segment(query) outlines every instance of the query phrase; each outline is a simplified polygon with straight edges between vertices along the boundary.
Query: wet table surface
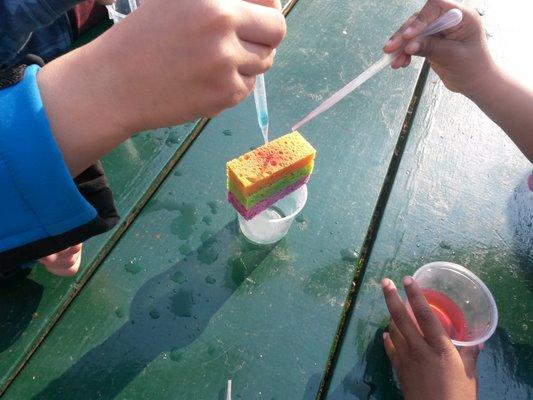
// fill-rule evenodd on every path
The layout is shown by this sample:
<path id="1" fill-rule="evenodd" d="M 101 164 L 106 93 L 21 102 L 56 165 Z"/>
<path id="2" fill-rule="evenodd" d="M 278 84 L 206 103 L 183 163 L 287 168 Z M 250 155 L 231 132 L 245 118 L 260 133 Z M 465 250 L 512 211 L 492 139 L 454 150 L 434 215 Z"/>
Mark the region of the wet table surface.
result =
<path id="1" fill-rule="evenodd" d="M 103 160 L 123 219 L 117 229 L 85 243 L 83 268 L 76 278 L 60 279 L 35 268 L 25 280 L 0 292 L 0 391 L 6 399 L 40 398 L 45 399 L 224 399 L 227 379 L 232 379 L 235 399 L 385 399 L 400 398 L 380 338 L 388 319 L 378 284 L 385 275 L 397 280 L 428 261 L 449 260 L 469 267 L 486 282 L 495 295 L 500 313 L 500 325 L 479 359 L 480 399 L 525 399 L 533 397 L 532 336 L 533 195 L 526 182 L 532 166 L 501 131 L 465 98 L 447 91 L 437 77 L 419 62 L 399 73 L 387 70 L 300 131 L 318 150 L 307 206 L 285 239 L 273 246 L 251 246 L 239 233 L 235 213 L 225 201 L 225 161 L 261 144 L 252 98 L 215 118 L 137 135 Z M 276 66 L 266 75 L 273 137 L 281 136 L 306 112 L 379 57 L 380 44 L 400 22 L 422 5 L 420 1 L 397 2 L 360 0 L 299 1 L 287 8 L 288 35 L 277 54 Z M 487 0 L 474 3 L 483 10 L 493 49 L 500 60 L 527 80 L 527 62 L 508 44 L 521 39 L 532 29 L 505 18 L 503 5 Z M 507 7 L 523 8 L 522 20 L 532 13 L 531 5 L 524 0 Z"/>

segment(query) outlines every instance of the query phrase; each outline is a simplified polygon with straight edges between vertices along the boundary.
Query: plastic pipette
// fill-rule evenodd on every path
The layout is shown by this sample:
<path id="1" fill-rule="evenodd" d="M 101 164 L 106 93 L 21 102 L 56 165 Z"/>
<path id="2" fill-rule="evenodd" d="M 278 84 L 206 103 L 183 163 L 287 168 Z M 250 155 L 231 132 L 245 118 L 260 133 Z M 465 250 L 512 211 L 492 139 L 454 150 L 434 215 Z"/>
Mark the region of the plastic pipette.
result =
<path id="1" fill-rule="evenodd" d="M 132 12 L 137 9 L 137 1 L 133 0 L 128 0 L 128 1 L 130 8 L 130 12 Z"/>
<path id="2" fill-rule="evenodd" d="M 265 83 L 263 74 L 261 74 L 256 77 L 256 85 L 254 91 L 254 96 L 255 104 L 259 126 L 262 132 L 265 143 L 269 142 L 268 141 L 268 130 L 269 120 L 266 93 Z"/>
<path id="3" fill-rule="evenodd" d="M 381 70 L 392 62 L 403 49 L 393 54 L 387 54 L 350 82 L 330 97 L 314 110 L 293 126 L 292 131 L 296 130 L 317 116 L 331 107 Z M 462 12 L 458 9 L 451 9 L 442 15 L 425 29 L 418 37 L 429 36 L 442 31 L 453 27 L 459 24 L 462 19 Z"/>

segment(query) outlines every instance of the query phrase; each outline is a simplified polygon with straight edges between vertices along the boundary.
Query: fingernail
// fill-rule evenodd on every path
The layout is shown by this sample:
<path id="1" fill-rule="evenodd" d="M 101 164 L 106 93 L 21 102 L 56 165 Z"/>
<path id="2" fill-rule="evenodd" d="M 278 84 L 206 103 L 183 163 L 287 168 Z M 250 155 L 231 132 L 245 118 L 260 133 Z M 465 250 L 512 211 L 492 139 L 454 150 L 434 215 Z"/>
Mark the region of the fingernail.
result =
<path id="1" fill-rule="evenodd" d="M 414 281 L 412 277 L 408 276 L 406 276 L 405 278 L 404 276 L 403 283 L 405 287 L 410 286 L 413 282 Z"/>
<path id="2" fill-rule="evenodd" d="M 389 337 L 389 333 L 387 332 L 383 332 L 383 335 L 382 336 L 384 341 L 388 339 Z"/>
<path id="3" fill-rule="evenodd" d="M 391 281 L 390 279 L 386 278 L 384 278 L 381 282 L 382 288 L 386 288 L 390 285 Z"/>
<path id="4" fill-rule="evenodd" d="M 386 47 L 392 44 L 393 40 L 392 38 L 390 39 L 385 43 L 385 47 Z"/>

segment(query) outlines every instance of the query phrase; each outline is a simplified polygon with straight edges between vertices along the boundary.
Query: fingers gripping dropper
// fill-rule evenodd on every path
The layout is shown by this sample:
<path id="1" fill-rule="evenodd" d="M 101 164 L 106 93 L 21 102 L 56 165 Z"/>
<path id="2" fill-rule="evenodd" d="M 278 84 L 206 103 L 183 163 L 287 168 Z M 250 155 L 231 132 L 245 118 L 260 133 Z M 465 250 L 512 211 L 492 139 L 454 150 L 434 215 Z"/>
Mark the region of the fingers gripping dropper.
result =
<path id="1" fill-rule="evenodd" d="M 384 55 L 381 59 L 372 65 L 366 70 L 334 94 L 292 127 L 293 132 L 314 118 L 334 105 L 388 65 L 396 58 L 403 49 L 398 52 Z M 451 9 L 442 15 L 425 29 L 418 37 L 422 37 L 429 36 L 442 31 L 453 27 L 459 24 L 462 19 L 462 12 L 458 9 Z"/>

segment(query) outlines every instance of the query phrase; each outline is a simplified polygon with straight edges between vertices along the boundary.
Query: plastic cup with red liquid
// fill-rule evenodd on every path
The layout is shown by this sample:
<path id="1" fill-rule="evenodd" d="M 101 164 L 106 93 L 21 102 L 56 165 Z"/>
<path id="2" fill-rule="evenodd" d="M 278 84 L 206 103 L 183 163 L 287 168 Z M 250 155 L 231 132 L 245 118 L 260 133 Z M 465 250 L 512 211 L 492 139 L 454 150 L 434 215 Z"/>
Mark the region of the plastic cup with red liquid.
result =
<path id="1" fill-rule="evenodd" d="M 496 328 L 498 320 L 498 313 L 495 301 L 489 289 L 476 275 L 464 267 L 457 264 L 439 261 L 427 264 L 418 269 L 413 276 L 422 290 L 434 314 L 438 319 L 450 337 L 453 344 L 457 346 L 472 346 L 481 344 L 491 337 Z"/>

